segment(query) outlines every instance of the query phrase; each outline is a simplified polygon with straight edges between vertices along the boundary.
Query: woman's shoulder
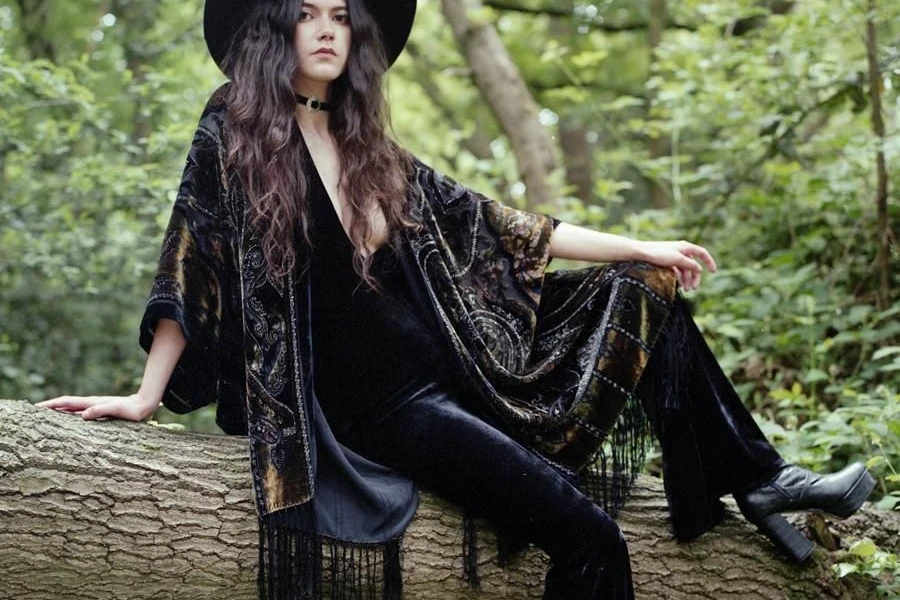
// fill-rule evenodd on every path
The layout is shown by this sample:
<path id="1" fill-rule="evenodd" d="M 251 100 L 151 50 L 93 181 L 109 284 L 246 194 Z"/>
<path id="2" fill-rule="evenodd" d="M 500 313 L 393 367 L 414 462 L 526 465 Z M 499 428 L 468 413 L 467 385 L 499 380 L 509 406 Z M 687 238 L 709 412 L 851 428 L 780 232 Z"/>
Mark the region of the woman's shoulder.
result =
<path id="1" fill-rule="evenodd" d="M 232 82 L 226 82 L 217 88 L 210 96 L 201 114 L 198 125 L 198 134 L 217 144 L 221 144 L 225 136 L 227 116 L 227 111 L 226 98 Z"/>
<path id="2" fill-rule="evenodd" d="M 410 154 L 411 160 L 413 181 L 425 192 L 426 197 L 446 208 L 456 204 L 465 197 L 480 197 L 477 193 L 473 194 L 469 189 L 448 175 L 431 166 L 415 156 Z"/>

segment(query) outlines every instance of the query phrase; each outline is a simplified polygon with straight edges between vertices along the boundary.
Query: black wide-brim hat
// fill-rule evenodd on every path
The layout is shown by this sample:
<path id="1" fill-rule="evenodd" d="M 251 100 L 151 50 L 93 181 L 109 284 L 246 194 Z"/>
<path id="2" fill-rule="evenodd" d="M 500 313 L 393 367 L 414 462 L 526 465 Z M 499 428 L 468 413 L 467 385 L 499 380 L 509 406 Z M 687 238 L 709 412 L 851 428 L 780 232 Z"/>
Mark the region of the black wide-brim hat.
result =
<path id="1" fill-rule="evenodd" d="M 206 0 L 204 10 L 204 36 L 210 53 L 219 68 L 228 74 L 223 67 L 223 63 L 234 37 L 251 9 L 258 3 L 271 0 Z M 363 0 L 381 30 L 389 66 L 394 63 L 408 40 L 416 10 L 416 0 Z M 301 1 L 299 0 L 282 0 L 286 1 Z"/>

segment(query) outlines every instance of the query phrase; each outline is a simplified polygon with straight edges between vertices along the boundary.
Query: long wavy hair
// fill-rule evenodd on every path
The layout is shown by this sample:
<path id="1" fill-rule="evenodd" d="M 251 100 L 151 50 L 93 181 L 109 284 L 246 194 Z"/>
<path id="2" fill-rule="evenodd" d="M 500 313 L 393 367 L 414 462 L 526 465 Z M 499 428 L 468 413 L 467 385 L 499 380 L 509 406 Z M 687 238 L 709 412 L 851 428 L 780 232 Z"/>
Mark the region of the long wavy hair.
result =
<path id="1" fill-rule="evenodd" d="M 256 3 L 236 37 L 224 64 L 233 81 L 225 96 L 230 127 L 227 165 L 237 173 L 248 197 L 250 225 L 259 231 L 269 279 L 276 282 L 297 268 L 297 241 L 311 246 L 305 148 L 295 118 L 296 101 L 293 86 L 299 63 L 294 47 L 295 26 L 300 16 L 301 3 L 295 0 L 264 0 Z M 329 128 L 336 141 L 341 166 L 339 186 L 350 205 L 352 222 L 349 235 L 354 247 L 353 266 L 363 281 L 376 290 L 380 287 L 370 272 L 372 257 L 366 254 L 366 242 L 373 234 L 372 212 L 376 205 L 380 206 L 387 222 L 389 242 L 401 227 L 416 227 L 407 213 L 407 179 L 412 167 L 411 157 L 387 137 L 388 113 L 381 80 L 388 66 L 379 28 L 362 0 L 347 0 L 352 40 L 344 73 L 330 85 Z"/>

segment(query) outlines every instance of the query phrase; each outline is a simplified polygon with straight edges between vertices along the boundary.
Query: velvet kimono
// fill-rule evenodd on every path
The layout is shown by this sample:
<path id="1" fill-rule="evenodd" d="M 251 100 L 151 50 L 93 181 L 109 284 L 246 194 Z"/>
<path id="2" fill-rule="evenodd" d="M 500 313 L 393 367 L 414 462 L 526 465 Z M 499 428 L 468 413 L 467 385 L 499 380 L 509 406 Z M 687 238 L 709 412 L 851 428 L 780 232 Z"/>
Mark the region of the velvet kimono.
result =
<path id="1" fill-rule="evenodd" d="M 273 283 L 266 275 L 259 233 L 248 225 L 246 196 L 236 176 L 226 169 L 227 117 L 220 90 L 206 106 L 190 149 L 141 329 L 141 345 L 148 350 L 158 318 L 170 318 L 181 324 L 187 343 L 162 400 L 173 411 L 183 413 L 216 402 L 217 423 L 227 434 L 248 435 L 253 483 L 260 522 L 260 595 L 279 598 L 272 581 L 281 577 L 301 586 L 320 576 L 322 537 L 353 542 L 383 542 L 384 587 L 398 586 L 397 548 L 399 536 L 415 509 L 413 488 L 398 475 L 336 445 L 314 396 L 308 276 L 301 274 Z M 422 228 L 397 233 L 405 237 L 400 260 L 420 309 L 431 317 L 444 338 L 456 376 L 510 436 L 542 455 L 564 475 L 594 484 L 592 491 L 611 513 L 619 507 L 642 457 L 633 392 L 672 306 L 676 287 L 673 272 L 641 263 L 620 263 L 572 271 L 546 271 L 555 219 L 510 208 L 466 188 L 417 160 L 407 188 L 411 214 Z M 340 525 L 329 530 L 329 502 L 309 511 L 324 480 L 331 494 L 358 498 L 368 540 L 343 539 Z M 365 503 L 373 481 L 399 499 L 392 504 Z M 291 538 L 312 528 L 324 536 Z M 302 265 L 307 253 L 298 248 L 298 263 Z"/>

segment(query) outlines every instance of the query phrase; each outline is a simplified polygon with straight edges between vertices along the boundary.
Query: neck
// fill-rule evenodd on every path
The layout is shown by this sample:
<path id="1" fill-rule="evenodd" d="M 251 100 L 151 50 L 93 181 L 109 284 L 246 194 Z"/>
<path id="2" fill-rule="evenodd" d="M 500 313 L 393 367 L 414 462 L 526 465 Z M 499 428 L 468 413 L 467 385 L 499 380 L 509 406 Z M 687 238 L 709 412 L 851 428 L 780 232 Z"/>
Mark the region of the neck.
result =
<path id="1" fill-rule="evenodd" d="M 327 137 L 329 134 L 329 113 L 325 111 L 310 112 L 305 106 L 298 104 L 295 110 L 295 117 L 302 131 L 309 133 L 313 133 L 321 137 Z"/>
<path id="2" fill-rule="evenodd" d="M 295 117 L 298 123 L 304 132 L 314 133 L 322 137 L 329 136 L 329 112 L 321 110 L 313 112 L 308 110 L 307 107 L 298 103 L 295 109 Z M 328 102 L 330 97 L 330 85 L 318 82 L 305 82 L 301 85 L 294 85 L 294 92 L 308 98 L 315 98 L 324 102 Z"/>

